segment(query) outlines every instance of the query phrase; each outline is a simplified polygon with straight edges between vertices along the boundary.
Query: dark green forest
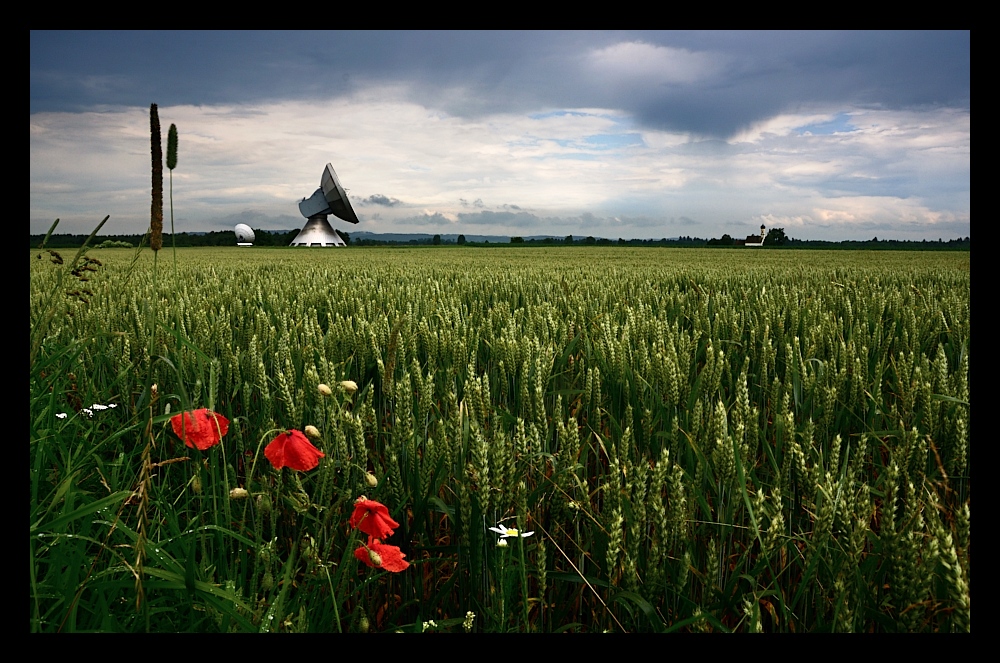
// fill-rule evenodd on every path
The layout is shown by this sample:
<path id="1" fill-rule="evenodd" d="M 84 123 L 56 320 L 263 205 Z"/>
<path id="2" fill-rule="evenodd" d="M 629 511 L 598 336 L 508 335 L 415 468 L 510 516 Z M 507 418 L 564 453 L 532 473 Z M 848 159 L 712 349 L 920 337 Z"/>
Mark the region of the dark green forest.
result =
<path id="1" fill-rule="evenodd" d="M 706 239 L 688 236 L 656 239 L 616 239 L 567 236 L 563 238 L 534 238 L 510 237 L 509 242 L 466 242 L 463 234 L 457 241 L 444 239 L 437 235 L 399 241 L 374 237 L 352 240 L 347 232 L 338 231 L 350 247 L 397 245 L 490 246 L 560 246 L 613 245 L 639 247 L 729 247 L 740 246 L 735 239 L 726 234 L 719 238 Z M 873 238 L 865 241 L 849 240 L 837 242 L 821 240 L 803 240 L 787 237 L 782 229 L 773 229 L 762 246 L 754 250 L 772 247 L 792 249 L 891 250 L 947 250 L 970 251 L 970 237 L 931 241 L 925 240 L 920 241 Z M 176 247 L 211 246 L 232 246 L 236 244 L 235 232 L 229 230 L 203 233 L 176 233 Z M 94 238 L 91 246 L 104 248 L 148 245 L 148 235 L 101 234 Z M 255 246 L 289 246 L 299 231 L 273 232 L 255 229 Z M 53 234 L 45 245 L 49 248 L 78 248 L 88 237 L 83 234 Z M 38 248 L 45 237 L 42 233 L 30 235 L 29 248 Z M 173 239 L 169 233 L 163 233 L 164 247 L 173 246 Z M 773 241 L 774 236 L 781 237 L 778 242 Z"/>

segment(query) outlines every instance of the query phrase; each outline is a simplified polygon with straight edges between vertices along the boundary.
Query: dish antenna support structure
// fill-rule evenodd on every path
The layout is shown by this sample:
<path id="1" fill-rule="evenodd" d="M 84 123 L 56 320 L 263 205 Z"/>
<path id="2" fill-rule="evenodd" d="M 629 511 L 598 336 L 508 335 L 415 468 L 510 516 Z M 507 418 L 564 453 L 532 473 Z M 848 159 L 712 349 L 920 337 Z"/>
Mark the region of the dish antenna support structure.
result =
<path id="1" fill-rule="evenodd" d="M 329 247 L 345 247 L 346 243 L 329 223 L 328 216 L 332 214 L 342 220 L 355 224 L 360 222 L 353 209 L 332 165 L 328 163 L 321 177 L 320 187 L 308 198 L 304 198 L 298 203 L 300 213 L 308 220 L 292 242 L 290 246 Z"/>

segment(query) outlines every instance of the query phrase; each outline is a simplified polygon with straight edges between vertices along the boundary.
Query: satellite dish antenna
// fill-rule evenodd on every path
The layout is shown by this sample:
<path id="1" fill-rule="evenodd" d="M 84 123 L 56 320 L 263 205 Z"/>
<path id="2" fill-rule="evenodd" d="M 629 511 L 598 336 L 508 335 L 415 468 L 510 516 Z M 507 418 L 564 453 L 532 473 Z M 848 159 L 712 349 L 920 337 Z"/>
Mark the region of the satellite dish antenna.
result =
<path id="1" fill-rule="evenodd" d="M 318 246 L 322 247 L 337 246 L 347 246 L 344 241 L 328 222 L 327 217 L 331 214 L 345 221 L 355 224 L 360 222 L 350 203 L 345 190 L 331 164 L 327 163 L 321 178 L 320 187 L 308 198 L 303 198 L 299 203 L 300 213 L 308 220 L 290 246 Z"/>
<path id="2" fill-rule="evenodd" d="M 253 246 L 253 242 L 255 241 L 255 235 L 252 229 L 247 224 L 237 224 L 234 229 L 238 246 Z"/>

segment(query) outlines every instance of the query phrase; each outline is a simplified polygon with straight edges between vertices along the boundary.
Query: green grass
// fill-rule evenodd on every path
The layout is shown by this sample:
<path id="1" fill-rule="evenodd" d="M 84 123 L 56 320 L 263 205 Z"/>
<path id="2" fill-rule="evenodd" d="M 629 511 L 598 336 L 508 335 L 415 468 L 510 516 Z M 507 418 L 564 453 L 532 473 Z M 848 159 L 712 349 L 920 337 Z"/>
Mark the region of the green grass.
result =
<path id="1" fill-rule="evenodd" d="M 176 278 L 163 269 L 154 280 L 151 254 L 109 249 L 88 252 L 102 263 L 81 282 L 39 250 L 30 252 L 32 356 L 30 378 L 30 627 L 32 631 L 461 631 L 471 611 L 474 631 L 962 631 L 970 628 L 969 254 L 597 248 L 291 250 L 179 248 Z M 402 574 L 373 570 L 353 558 L 361 538 L 346 525 L 355 499 L 362 494 L 385 504 L 401 526 L 387 543 L 401 547 L 412 565 Z M 261 452 L 278 430 L 316 425 L 326 457 L 311 472 L 274 471 Z M 204 452 L 186 448 L 170 431 L 169 416 L 198 407 L 212 408 L 232 421 L 223 443 Z M 500 521 L 535 534 L 501 548 L 488 528 Z M 357 394 L 336 388 L 343 379 L 358 383 Z M 229 496 L 237 486 L 250 492 L 244 500 Z M 119 407 L 83 413 L 93 403 Z"/>

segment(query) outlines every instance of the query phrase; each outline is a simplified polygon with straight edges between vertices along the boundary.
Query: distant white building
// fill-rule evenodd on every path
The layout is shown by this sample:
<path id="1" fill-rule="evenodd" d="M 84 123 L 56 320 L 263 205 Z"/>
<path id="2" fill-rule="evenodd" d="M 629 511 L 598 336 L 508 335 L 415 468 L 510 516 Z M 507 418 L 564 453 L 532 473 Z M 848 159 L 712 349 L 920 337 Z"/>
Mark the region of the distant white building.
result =
<path id="1" fill-rule="evenodd" d="M 767 233 L 765 226 L 762 224 L 760 228 L 760 235 L 753 235 L 747 236 L 744 242 L 744 246 L 751 246 L 758 247 L 762 246 Z"/>

